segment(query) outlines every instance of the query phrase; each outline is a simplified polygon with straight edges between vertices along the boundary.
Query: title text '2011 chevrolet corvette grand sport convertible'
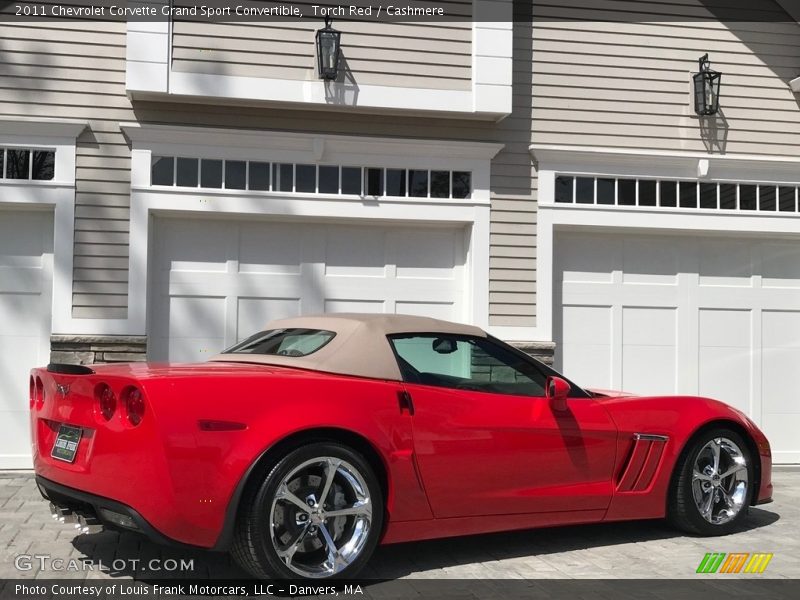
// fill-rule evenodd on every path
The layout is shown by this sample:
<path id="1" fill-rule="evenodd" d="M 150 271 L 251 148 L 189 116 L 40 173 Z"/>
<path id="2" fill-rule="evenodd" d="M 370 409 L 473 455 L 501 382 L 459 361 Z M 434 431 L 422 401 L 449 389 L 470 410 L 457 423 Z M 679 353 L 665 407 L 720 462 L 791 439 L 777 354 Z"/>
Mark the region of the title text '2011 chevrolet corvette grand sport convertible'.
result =
<path id="1" fill-rule="evenodd" d="M 677 527 L 698 535 L 720 535 L 732 531 L 746 515 L 748 506 L 771 500 L 771 450 L 765 437 L 745 415 L 723 403 L 702 397 L 639 397 L 580 389 L 545 365 L 476 328 L 422 317 L 343 314 L 281 320 L 203 364 L 52 365 L 32 371 L 30 404 L 37 484 L 55 510 L 82 522 L 137 531 L 161 542 L 228 551 L 256 578 L 306 578 L 351 577 L 368 561 L 377 544 L 565 524 L 667 517 Z"/>

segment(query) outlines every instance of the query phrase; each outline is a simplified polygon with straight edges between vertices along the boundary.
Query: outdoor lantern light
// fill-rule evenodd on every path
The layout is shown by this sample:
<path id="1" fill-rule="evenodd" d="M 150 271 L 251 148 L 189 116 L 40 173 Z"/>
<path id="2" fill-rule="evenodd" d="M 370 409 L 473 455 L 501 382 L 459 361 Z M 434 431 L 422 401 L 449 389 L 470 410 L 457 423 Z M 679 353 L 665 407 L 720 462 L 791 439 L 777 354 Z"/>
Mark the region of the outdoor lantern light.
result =
<path id="1" fill-rule="evenodd" d="M 698 60 L 699 66 L 699 72 L 693 75 L 694 87 L 694 96 L 695 112 L 699 115 L 705 116 L 717 114 L 719 107 L 719 95 L 721 76 L 722 74 L 711 69 L 707 53 Z"/>
<path id="2" fill-rule="evenodd" d="M 316 31 L 316 38 L 319 75 L 320 79 L 333 80 L 337 78 L 338 70 L 339 54 L 341 33 L 330 26 L 330 17 L 326 17 L 325 22 L 325 27 Z"/>

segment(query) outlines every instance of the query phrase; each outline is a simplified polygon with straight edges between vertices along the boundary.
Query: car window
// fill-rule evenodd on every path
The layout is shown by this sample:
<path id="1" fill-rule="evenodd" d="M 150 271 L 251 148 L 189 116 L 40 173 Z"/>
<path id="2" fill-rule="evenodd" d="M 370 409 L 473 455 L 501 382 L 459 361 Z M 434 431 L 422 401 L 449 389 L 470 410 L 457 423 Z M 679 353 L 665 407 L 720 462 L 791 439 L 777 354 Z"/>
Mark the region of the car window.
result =
<path id="1" fill-rule="evenodd" d="M 279 329 L 262 331 L 248 338 L 242 342 L 224 351 L 223 353 L 238 353 L 300 357 L 309 355 L 323 347 L 335 336 L 334 332 L 324 330 L 294 328 L 290 329 Z"/>
<path id="2" fill-rule="evenodd" d="M 390 342 L 395 352 L 404 381 L 421 384 L 502 394 L 534 396 L 544 396 L 546 375 L 516 354 L 485 338 L 463 336 L 428 334 L 403 334 L 390 336 Z"/>

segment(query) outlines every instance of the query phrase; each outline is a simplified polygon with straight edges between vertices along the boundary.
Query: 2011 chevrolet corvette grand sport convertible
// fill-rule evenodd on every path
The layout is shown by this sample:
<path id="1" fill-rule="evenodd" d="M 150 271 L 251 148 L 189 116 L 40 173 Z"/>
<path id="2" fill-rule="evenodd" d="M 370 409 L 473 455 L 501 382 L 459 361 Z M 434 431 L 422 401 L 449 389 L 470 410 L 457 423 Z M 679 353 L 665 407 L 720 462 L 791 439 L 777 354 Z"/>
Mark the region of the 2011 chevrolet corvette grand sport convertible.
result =
<path id="1" fill-rule="evenodd" d="M 697 397 L 643 397 L 582 389 L 540 362 L 476 328 L 423 317 L 343 314 L 281 320 L 202 364 L 53 365 L 33 370 L 29 386 L 36 482 L 57 515 L 80 524 L 138 531 L 159 542 L 230 551 L 245 570 L 260 578 L 354 577 L 379 544 L 555 525 L 665 517 L 680 529 L 699 535 L 723 535 L 735 529 L 751 505 L 769 502 L 772 494 L 770 445 L 763 434 L 747 416 L 719 401 Z"/>

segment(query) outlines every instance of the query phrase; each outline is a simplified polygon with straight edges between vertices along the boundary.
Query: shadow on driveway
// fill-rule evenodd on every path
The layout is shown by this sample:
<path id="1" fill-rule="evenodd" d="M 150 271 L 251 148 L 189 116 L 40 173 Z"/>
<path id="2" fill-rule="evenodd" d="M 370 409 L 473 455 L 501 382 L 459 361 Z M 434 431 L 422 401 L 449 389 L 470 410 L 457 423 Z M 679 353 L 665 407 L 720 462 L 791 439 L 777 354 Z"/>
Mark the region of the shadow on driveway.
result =
<path id="1" fill-rule="evenodd" d="M 687 535 L 671 528 L 663 521 L 652 520 L 571 526 L 480 535 L 391 545 L 379 548 L 361 577 L 384 580 L 400 578 L 414 573 L 513 558 L 540 556 L 601 547 L 678 538 Z M 109 577 L 131 577 L 138 580 L 187 579 L 250 579 L 227 554 L 156 545 L 138 534 L 123 532 L 105 531 L 98 534 L 77 536 L 72 542 L 75 549 L 96 565 L 102 565 L 103 572 Z M 749 517 L 742 524 L 737 533 L 768 526 L 780 520 L 779 514 L 760 508 L 751 508 Z M 166 570 L 182 561 L 192 561 L 192 570 Z"/>

